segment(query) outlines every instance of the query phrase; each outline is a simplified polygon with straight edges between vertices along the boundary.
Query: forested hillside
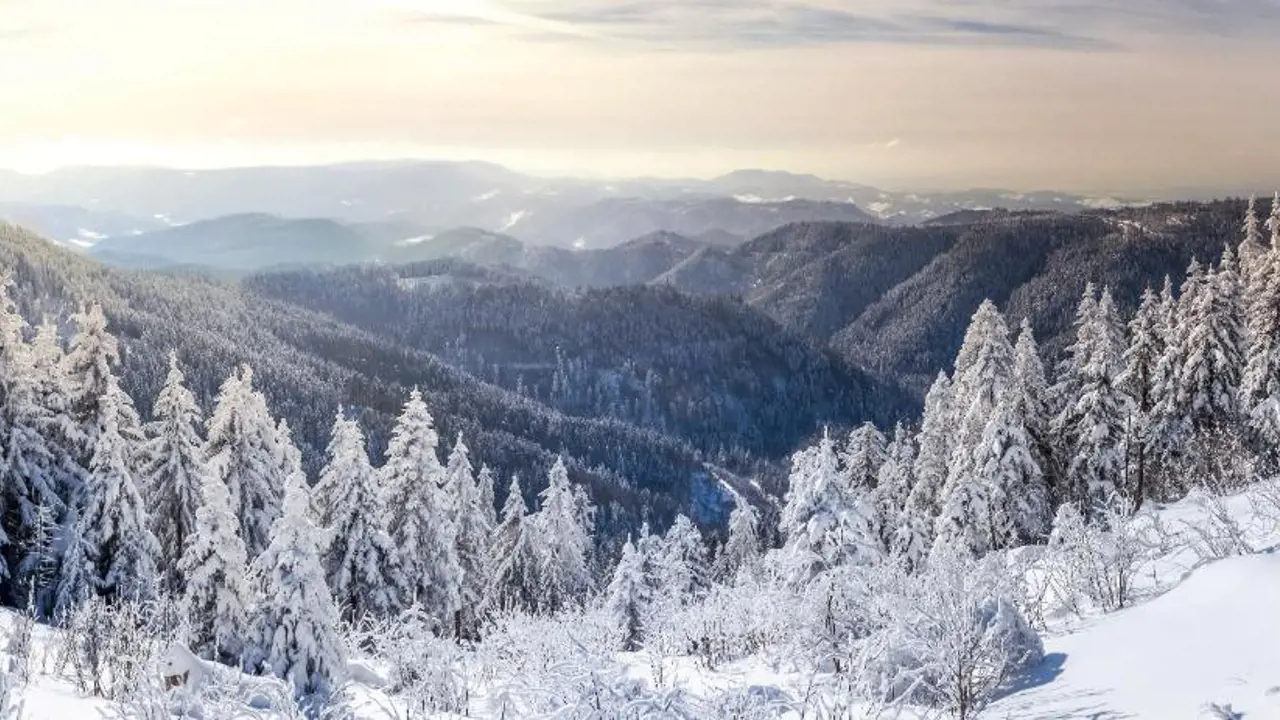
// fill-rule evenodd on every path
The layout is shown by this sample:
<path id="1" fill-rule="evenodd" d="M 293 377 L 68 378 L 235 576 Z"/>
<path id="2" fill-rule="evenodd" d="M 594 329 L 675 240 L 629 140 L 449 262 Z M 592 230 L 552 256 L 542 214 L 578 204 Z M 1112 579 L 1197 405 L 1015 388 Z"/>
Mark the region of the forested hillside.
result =
<path id="1" fill-rule="evenodd" d="M 914 410 L 911 399 L 891 385 L 871 378 L 809 340 L 732 297 L 693 297 L 663 286 L 633 286 L 574 292 L 529 282 L 478 280 L 482 272 L 459 263 L 438 262 L 391 267 L 367 267 L 265 274 L 246 279 L 245 286 L 265 296 L 322 311 L 396 344 L 429 352 L 484 379 L 572 415 L 616 419 L 678 437 L 712 456 L 780 458 L 824 424 L 849 425 L 871 419 L 885 424 Z"/>
<path id="2" fill-rule="evenodd" d="M 0 225 L 0 263 L 12 269 L 16 300 L 27 317 L 61 322 L 84 301 L 100 301 L 123 348 L 122 383 L 146 413 L 164 378 L 168 351 L 176 349 L 195 394 L 207 408 L 223 379 L 243 362 L 255 368 L 255 381 L 276 413 L 289 421 L 309 472 L 316 473 L 335 410 L 344 405 L 367 425 L 374 453 L 386 446 L 391 420 L 411 387 L 420 387 L 437 414 L 440 436 L 451 439 L 461 432 L 472 446 L 478 463 L 486 463 L 503 478 L 518 473 L 530 479 L 525 487 L 531 497 L 557 453 L 565 453 L 572 473 L 589 482 L 602 509 L 604 526 L 635 527 L 643 516 L 664 523 L 698 495 L 698 511 L 714 522 L 719 494 L 693 447 L 673 437 L 612 420 L 568 416 L 530 398 L 493 386 L 422 351 L 415 350 L 297 306 L 272 301 L 215 279 L 113 270 L 56 247 L 22 229 Z"/>

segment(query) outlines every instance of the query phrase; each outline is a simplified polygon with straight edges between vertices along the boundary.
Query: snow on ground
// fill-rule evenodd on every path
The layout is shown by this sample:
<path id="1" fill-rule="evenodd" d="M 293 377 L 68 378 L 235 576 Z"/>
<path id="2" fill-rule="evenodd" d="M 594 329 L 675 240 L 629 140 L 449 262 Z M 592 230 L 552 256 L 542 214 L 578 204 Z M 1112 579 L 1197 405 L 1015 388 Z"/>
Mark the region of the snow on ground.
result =
<path id="1" fill-rule="evenodd" d="M 519 210 L 510 214 L 504 224 L 499 228 L 499 232 L 505 232 L 516 226 L 524 218 L 530 213 L 526 210 Z"/>
<path id="2" fill-rule="evenodd" d="M 1023 683 L 1028 688 L 1008 696 L 990 709 L 990 716 L 1049 720 L 1061 718 L 1195 718 L 1209 701 L 1228 705 L 1248 718 L 1280 718 L 1280 555 L 1269 553 L 1219 560 L 1197 570 L 1174 589 L 1141 605 L 1097 619 L 1080 631 L 1045 640 L 1046 658 L 1038 673 Z"/>

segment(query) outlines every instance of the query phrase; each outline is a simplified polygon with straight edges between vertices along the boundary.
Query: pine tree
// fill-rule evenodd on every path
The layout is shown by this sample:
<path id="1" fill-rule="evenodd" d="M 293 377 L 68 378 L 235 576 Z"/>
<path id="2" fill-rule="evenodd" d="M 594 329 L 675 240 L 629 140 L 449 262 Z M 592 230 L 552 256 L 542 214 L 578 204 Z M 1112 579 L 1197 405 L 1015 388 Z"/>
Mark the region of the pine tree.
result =
<path id="1" fill-rule="evenodd" d="M 1058 410 L 1051 423 L 1051 431 L 1054 436 L 1061 438 L 1063 433 L 1075 423 L 1071 413 L 1075 399 L 1079 395 L 1083 380 L 1083 368 L 1088 363 L 1093 350 L 1094 334 L 1094 324 L 1098 302 L 1096 286 L 1090 281 L 1086 286 L 1073 321 L 1075 341 L 1066 348 L 1063 358 L 1057 369 L 1056 381 L 1051 391 L 1053 400 L 1051 404 Z"/>
<path id="2" fill-rule="evenodd" d="M 540 591 L 538 554 L 534 546 L 535 541 L 528 522 L 529 514 L 517 479 L 513 477 L 504 506 L 501 521 L 495 530 L 489 555 L 488 572 L 489 586 L 485 594 L 485 608 L 502 612 L 516 610 L 533 612 L 538 610 Z"/>
<path id="3" fill-rule="evenodd" d="M 1201 432 L 1220 429 L 1234 423 L 1238 416 L 1238 401 L 1242 362 L 1238 299 L 1238 285 L 1233 251 L 1227 247 L 1220 267 L 1206 277 L 1201 287 L 1183 301 L 1191 304 L 1186 308 L 1185 339 L 1187 354 L 1180 375 L 1179 404 L 1188 414 L 1188 421 L 1193 429 Z"/>
<path id="4" fill-rule="evenodd" d="M 1187 413 L 1180 403 L 1180 388 L 1183 368 L 1187 355 L 1185 310 L 1202 278 L 1199 264 L 1193 261 L 1191 265 L 1179 299 L 1173 298 L 1171 281 L 1166 276 L 1160 299 L 1164 327 L 1163 350 L 1157 362 L 1151 390 L 1152 407 L 1147 417 L 1146 436 L 1149 457 L 1156 473 L 1152 483 L 1151 494 L 1155 497 L 1167 496 L 1175 473 L 1175 460 L 1186 442 L 1190 432 Z"/>
<path id="5" fill-rule="evenodd" d="M 109 597 L 144 599 L 151 597 L 158 579 L 157 562 L 160 552 L 159 543 L 151 532 L 149 517 L 129 463 L 132 452 L 128 440 L 120 433 L 120 418 L 131 414 L 124 408 L 131 405 L 129 398 L 119 387 L 113 375 L 108 375 L 107 388 L 98 404 L 100 416 L 94 433 L 95 445 L 86 489 L 85 506 L 80 519 L 87 557 L 93 566 L 92 582 L 100 594 Z"/>
<path id="6" fill-rule="evenodd" d="M 468 449 L 460 433 L 449 457 L 445 471 L 444 489 L 450 504 L 450 513 L 455 522 L 455 548 L 462 573 L 460 591 L 461 608 L 455 613 L 454 632 L 459 638 L 474 635 L 478 613 L 488 581 L 485 575 L 489 540 L 493 530 L 490 510 L 483 506 L 484 500 L 473 476 Z"/>
<path id="7" fill-rule="evenodd" d="M 167 378 L 154 404 L 153 415 L 155 419 L 148 427 L 149 439 L 141 449 L 139 465 L 142 489 L 150 510 L 154 533 L 160 544 L 159 564 L 162 569 L 166 589 L 180 594 L 183 584 L 183 575 L 178 570 L 179 562 L 195 530 L 197 513 L 202 504 L 201 497 L 206 471 L 202 455 L 202 442 L 196 429 L 204 423 L 194 396 L 184 385 L 184 377 L 178 365 L 176 353 L 170 352 Z"/>
<path id="8" fill-rule="evenodd" d="M 201 479 L 202 502 L 196 513 L 194 526 L 177 567 L 185 582 L 183 601 L 191 627 L 191 648 L 202 657 L 235 666 L 243 663 L 244 639 L 249 627 L 249 610 L 252 600 L 252 590 L 247 578 L 248 562 L 247 553 L 239 533 L 240 524 L 232 509 L 229 493 L 225 483 L 205 472 Z"/>
<path id="9" fill-rule="evenodd" d="M 1053 441 L 1050 429 L 1052 415 L 1050 405 L 1052 395 L 1044 366 L 1033 330 L 1028 319 L 1023 318 L 1015 346 L 1014 374 L 1015 388 L 1018 394 L 1018 410 L 1033 441 L 1032 453 L 1034 461 L 1042 470 L 1046 489 L 1049 493 L 1049 501 L 1053 503 L 1053 494 L 1059 483 L 1053 450 Z"/>
<path id="10" fill-rule="evenodd" d="M 989 517 L 994 508 L 989 485 L 983 473 L 986 461 L 984 437 L 988 423 L 1004 398 L 1016 396 L 1014 378 L 1014 351 L 1005 321 L 992 302 L 984 301 L 973 316 L 960 352 L 969 358 L 961 375 L 956 378 L 952 398 L 952 421 L 956 436 L 950 459 L 947 479 L 939 500 L 941 513 L 935 525 L 935 553 L 942 545 L 966 549 L 977 556 L 995 547 L 996 539 L 992 534 Z"/>
<path id="11" fill-rule="evenodd" d="M 64 357 L 64 374 L 67 382 L 69 414 L 78 426 L 77 438 L 78 460 L 82 467 L 88 467 L 96 442 L 95 430 L 101 413 L 99 406 L 105 396 L 115 368 L 121 362 L 118 341 L 108 332 L 106 319 L 101 307 L 96 303 L 71 316 L 78 331 L 72 336 L 68 352 Z"/>
<path id="12" fill-rule="evenodd" d="M 1168 331 L 1165 325 L 1165 311 L 1160 297 L 1149 288 L 1144 291 L 1140 305 L 1129 325 L 1129 341 L 1123 356 L 1124 369 L 1117 379 L 1117 385 L 1128 397 L 1130 410 L 1128 456 L 1133 487 L 1128 489 L 1128 494 L 1134 498 L 1135 506 L 1141 504 L 1150 491 L 1147 486 L 1148 456 L 1152 450 L 1153 440 L 1151 432 L 1153 412 L 1157 403 L 1157 391 L 1158 365 L 1165 350 L 1164 343 Z"/>
<path id="13" fill-rule="evenodd" d="M 383 486 L 391 496 L 393 509 L 392 540 L 399 553 L 399 563 L 410 584 L 410 598 L 418 603 L 444 626 L 452 622 L 454 612 L 461 607 L 460 590 L 462 575 L 455 544 L 456 527 L 449 513 L 449 501 L 442 488 L 444 473 L 437 454 L 438 436 L 430 413 L 420 393 L 415 388 L 394 427 L 387 451 L 387 459 L 381 470 Z"/>
<path id="14" fill-rule="evenodd" d="M 934 541 L 934 523 L 940 512 L 940 499 L 947 480 L 952 427 L 951 384 L 944 371 L 939 373 L 926 397 L 921 427 L 918 437 L 918 449 L 913 472 L 914 482 L 897 525 L 894 547 L 895 554 L 903 559 L 909 568 L 919 567 L 925 560 Z"/>
<path id="15" fill-rule="evenodd" d="M 640 651 L 653 600 L 647 577 L 650 573 L 648 557 L 638 550 L 629 538 L 623 548 L 622 554 L 607 590 L 606 609 L 620 636 L 620 649 L 629 652 Z"/>
<path id="16" fill-rule="evenodd" d="M 207 438 L 202 452 L 207 469 L 227 485 L 233 507 L 241 524 L 241 534 L 250 558 L 257 558 L 269 542 L 271 525 L 280 514 L 280 501 L 284 475 L 282 461 L 285 445 L 267 407 L 265 397 L 252 388 L 253 372 L 247 365 L 223 381 L 213 412 L 207 422 Z"/>
<path id="17" fill-rule="evenodd" d="M 985 429 L 973 463 L 982 481 L 987 513 L 987 539 L 994 549 L 1013 547 L 1040 539 L 1048 533 L 1050 506 L 1042 470 L 1036 459 L 1035 446 L 1016 395 L 1006 395 L 998 404 Z"/>
<path id="18" fill-rule="evenodd" d="M 387 530 L 387 509 L 368 458 L 363 435 L 357 423 L 344 417 L 340 410 L 334 423 L 327 451 L 328 460 L 314 489 L 313 502 L 320 523 L 330 539 L 322 554 L 321 561 L 335 602 L 348 619 L 385 618 L 399 610 L 401 600 L 408 591 L 398 567 L 397 557 Z"/>
<path id="19" fill-rule="evenodd" d="M 583 597 L 590 586 L 591 579 L 588 563 L 591 547 L 593 509 L 584 506 L 585 497 L 577 493 L 570 483 L 563 457 L 558 457 L 550 471 L 548 485 L 539 496 L 541 501 L 539 510 L 530 520 L 539 556 L 540 607 L 553 612 L 568 607 Z"/>
<path id="20" fill-rule="evenodd" d="M 886 457 L 879 471 L 875 489 L 871 495 L 875 514 L 874 524 L 880 537 L 881 551 L 886 554 L 893 551 L 895 538 L 899 530 L 898 523 L 906 507 L 907 498 L 914 486 L 913 469 L 915 458 L 915 444 L 910 432 L 900 422 L 896 425 L 893 437 L 886 450 Z"/>
<path id="21" fill-rule="evenodd" d="M 1123 331 L 1109 290 L 1104 290 L 1101 298 L 1093 308 L 1093 316 L 1082 330 L 1090 341 L 1086 363 L 1078 369 L 1079 393 L 1065 412 L 1073 422 L 1063 428 L 1071 450 L 1067 469 L 1068 491 L 1064 500 L 1074 502 L 1091 513 L 1103 503 L 1123 484 L 1125 468 L 1125 443 L 1128 432 L 1128 399 L 1116 384 L 1123 365 Z"/>
<path id="22" fill-rule="evenodd" d="M 1244 237 L 1239 247 L 1239 256 L 1244 274 L 1246 283 L 1256 260 L 1265 252 L 1266 248 L 1263 243 L 1259 220 L 1256 208 L 1257 197 L 1255 195 L 1250 197 L 1243 226 Z"/>
<path id="23" fill-rule="evenodd" d="M 337 688 L 345 675 L 345 662 L 340 633 L 339 611 L 329 591 L 320 558 L 324 533 L 309 520 L 309 503 L 304 477 L 296 474 L 286 478 L 282 512 L 271 525 L 269 546 L 252 562 L 252 575 L 259 583 L 253 638 L 253 667 L 265 670 L 288 682 L 298 698 L 324 697 Z"/>
<path id="24" fill-rule="evenodd" d="M 867 422 L 857 428 L 851 433 L 845 450 L 841 457 L 845 470 L 845 474 L 852 488 L 868 492 L 875 488 L 879 471 L 886 458 L 887 441 L 884 435 L 871 423 Z"/>
<path id="25" fill-rule="evenodd" d="M 657 545 L 658 549 L 655 566 L 659 584 L 665 596 L 675 605 L 685 605 L 700 597 L 710 585 L 710 568 L 706 547 L 701 534 L 686 515 L 680 514 Z"/>
<path id="26" fill-rule="evenodd" d="M 787 540 L 785 549 L 796 569 L 795 581 L 805 581 L 819 570 L 848 562 L 862 563 L 879 557 L 879 540 L 874 528 L 869 493 L 854 491 L 840 467 L 833 440 L 825 430 L 823 436 L 817 444 L 793 454 L 786 501 L 778 527 Z"/>
<path id="27" fill-rule="evenodd" d="M 760 526 L 759 513 L 744 499 L 738 498 L 729 519 L 728 534 L 716 561 L 716 575 L 722 582 L 729 582 L 745 570 L 750 570 L 757 564 L 763 551 L 760 535 Z"/>
<path id="28" fill-rule="evenodd" d="M 490 468 L 486 465 L 482 465 L 476 479 L 479 495 L 479 507 L 490 529 L 496 527 L 498 519 L 495 495 L 496 485 L 496 480 Z"/>

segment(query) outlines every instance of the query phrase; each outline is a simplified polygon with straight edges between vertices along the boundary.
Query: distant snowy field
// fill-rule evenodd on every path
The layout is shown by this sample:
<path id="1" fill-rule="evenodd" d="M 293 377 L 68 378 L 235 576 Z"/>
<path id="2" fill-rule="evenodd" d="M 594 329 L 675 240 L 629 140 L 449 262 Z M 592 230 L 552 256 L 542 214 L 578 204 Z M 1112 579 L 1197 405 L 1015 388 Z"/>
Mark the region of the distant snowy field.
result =
<path id="1" fill-rule="evenodd" d="M 1197 497 L 1144 513 L 1161 532 L 1148 538 L 1168 549 L 1150 557 L 1135 576 L 1138 604 L 1109 614 L 1086 612 L 1048 618 L 1044 639 L 1045 659 L 1035 670 L 1015 679 L 980 717 L 1049 720 L 1076 718 L 1139 718 L 1157 720 L 1181 718 L 1280 718 L 1280 556 L 1271 549 L 1278 537 L 1272 509 L 1275 492 L 1264 485 L 1218 502 Z M 756 657 L 725 664 L 711 671 L 693 657 L 659 657 L 647 652 L 615 654 L 610 665 L 592 665 L 591 673 L 601 685 L 638 682 L 657 692 L 657 705 L 651 697 L 624 717 L 685 718 L 939 717 L 936 712 L 874 712 L 873 708 L 842 706 L 837 678 L 793 670 L 775 659 Z M 39 626 L 34 633 L 30 683 L 14 689 L 23 706 L 22 715 L 3 717 L 51 718 L 141 717 L 112 702 L 80 693 L 68 667 L 58 668 L 59 631 Z M 579 713 L 511 713 L 536 687 L 496 678 L 488 683 L 479 678 L 469 690 L 467 717 L 480 718 L 518 717 L 609 717 Z M 460 715 L 410 713 L 399 699 L 355 681 L 349 686 L 355 718 L 396 720 L 426 717 L 452 718 Z M 751 711 L 731 716 L 724 698 L 751 697 Z M 297 715 L 255 711 L 245 706 L 241 718 L 285 718 Z M 18 616 L 6 610 L 2 620 L 8 635 Z M 670 711 L 661 709 L 662 697 L 673 698 Z M 594 632 L 585 627 L 566 629 L 567 634 Z M 377 661 L 365 660 L 374 673 L 381 673 Z"/>

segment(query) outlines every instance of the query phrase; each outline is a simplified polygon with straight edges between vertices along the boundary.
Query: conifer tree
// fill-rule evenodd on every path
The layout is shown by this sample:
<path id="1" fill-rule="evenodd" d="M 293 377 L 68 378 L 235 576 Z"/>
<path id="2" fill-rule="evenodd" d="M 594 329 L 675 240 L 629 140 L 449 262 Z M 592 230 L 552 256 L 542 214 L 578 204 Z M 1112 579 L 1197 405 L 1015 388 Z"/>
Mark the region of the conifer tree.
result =
<path id="1" fill-rule="evenodd" d="M 760 535 L 759 513 L 744 499 L 738 498 L 734 508 L 730 515 L 727 537 L 716 560 L 716 575 L 723 582 L 730 582 L 743 571 L 752 569 L 757 563 L 763 551 Z"/>
<path id="2" fill-rule="evenodd" d="M 444 627 L 452 623 L 454 613 L 461 605 L 460 589 L 462 574 L 455 546 L 456 526 L 449 514 L 449 501 L 442 488 L 444 473 L 437 454 L 438 437 L 431 414 L 417 389 L 411 393 L 396 423 L 387 450 L 387 458 L 381 470 L 383 486 L 391 496 L 393 509 L 392 540 L 399 553 L 399 563 L 410 584 L 409 599 L 417 602 Z"/>
<path id="3" fill-rule="evenodd" d="M 1053 449 L 1053 439 L 1050 431 L 1051 415 L 1050 403 L 1052 397 L 1046 373 L 1034 332 L 1028 319 L 1023 318 L 1015 345 L 1014 378 L 1018 405 L 1017 409 L 1033 442 L 1032 452 L 1033 459 L 1043 472 L 1045 488 L 1049 493 L 1049 502 L 1053 502 L 1053 493 L 1058 484 Z"/>
<path id="4" fill-rule="evenodd" d="M 490 511 L 484 507 L 481 493 L 472 474 L 468 449 L 460 433 L 448 460 L 444 476 L 444 489 L 450 504 L 450 513 L 455 522 L 455 548 L 461 572 L 460 585 L 460 609 L 455 613 L 454 634 L 461 637 L 474 634 L 479 609 L 487 583 L 486 571 L 489 540 L 493 530 Z"/>
<path id="5" fill-rule="evenodd" d="M 834 442 L 826 430 L 817 445 L 796 452 L 792 458 L 786 502 L 782 511 L 779 528 L 786 539 L 786 549 L 797 574 L 792 580 L 803 582 L 819 570 L 848 562 L 861 563 L 879 556 L 879 540 L 875 531 L 869 493 L 854 491 L 840 467 Z"/>
<path id="6" fill-rule="evenodd" d="M 875 512 L 874 524 L 880 539 L 882 553 L 889 554 L 894 548 L 894 542 L 898 529 L 898 523 L 906 507 L 907 498 L 914 485 L 913 470 L 915 459 L 915 444 L 910 432 L 899 422 L 895 428 L 893 437 L 886 450 L 886 457 L 879 471 L 875 489 L 872 494 L 872 501 Z"/>
<path id="7" fill-rule="evenodd" d="M 867 422 L 857 428 L 851 433 L 846 447 L 841 457 L 845 474 L 851 487 L 857 490 L 868 492 L 875 488 L 880 468 L 885 463 L 887 443 L 885 436 L 871 423 Z"/>
<path id="8" fill-rule="evenodd" d="M 252 388 L 253 372 L 246 364 L 223 382 L 216 400 L 215 408 L 207 422 L 207 436 L 203 451 L 207 469 L 227 485 L 233 507 L 241 524 L 241 536 L 251 560 L 261 554 L 269 542 L 271 525 L 279 517 L 284 474 L 282 463 L 285 443 L 270 413 L 263 395 Z"/>
<path id="9" fill-rule="evenodd" d="M 1129 424 L 1128 460 L 1132 485 L 1128 492 L 1134 499 L 1135 507 L 1141 504 L 1150 491 L 1147 485 L 1148 457 L 1152 450 L 1152 414 L 1157 403 L 1157 391 L 1158 365 L 1163 354 L 1167 329 L 1164 325 L 1165 315 L 1160 298 L 1148 287 L 1144 292 L 1138 309 L 1129 324 L 1129 341 L 1123 356 L 1124 368 L 1117 380 L 1118 385 L 1128 396 L 1131 413 Z"/>
<path id="10" fill-rule="evenodd" d="M 944 371 L 939 373 L 926 396 L 921 428 L 918 437 L 918 449 L 913 472 L 914 482 L 897 525 L 894 547 L 895 554 L 904 560 L 908 568 L 918 568 L 927 556 L 934 541 L 934 523 L 940 512 L 939 501 L 947 480 L 950 451 L 951 421 L 951 383 Z"/>
<path id="11" fill-rule="evenodd" d="M 664 595 L 676 605 L 685 605 L 701 596 L 710 584 L 710 569 L 706 547 L 701 534 L 686 515 L 680 514 L 657 546 L 659 550 L 656 565 L 657 578 Z"/>
<path id="12" fill-rule="evenodd" d="M 1068 411 L 1073 423 L 1064 429 L 1070 450 L 1067 472 L 1068 492 L 1064 500 L 1075 502 L 1090 514 L 1110 499 L 1111 495 L 1123 484 L 1125 468 L 1125 443 L 1127 435 L 1128 399 L 1116 384 L 1122 368 L 1124 344 L 1120 321 L 1109 291 L 1105 289 L 1101 298 L 1093 308 L 1093 316 L 1083 329 L 1090 341 L 1087 363 L 1078 370 L 1079 392 Z"/>
<path id="13" fill-rule="evenodd" d="M 530 519 L 539 557 L 540 607 L 553 612 L 566 607 L 583 597 L 590 586 L 591 579 L 588 562 L 591 549 L 591 509 L 584 506 L 584 497 L 576 492 L 570 483 L 563 457 L 558 457 L 549 474 L 549 484 L 540 495 L 541 502 L 538 512 Z"/>
<path id="14" fill-rule="evenodd" d="M 495 530 L 490 552 L 487 573 L 489 586 L 485 594 L 485 608 L 501 612 L 516 610 L 531 612 L 538 610 L 540 593 L 539 560 L 530 526 L 528 510 L 517 478 L 513 477 L 504 505 L 501 521 Z"/>
<path id="15" fill-rule="evenodd" d="M 119 387 L 113 375 L 108 375 L 106 391 L 98 404 L 100 416 L 94 432 L 95 446 L 89 469 L 83 513 L 79 519 L 88 560 L 92 565 L 92 583 L 100 594 L 112 598 L 146 599 L 151 597 L 158 579 L 157 560 L 161 549 L 151 530 L 149 517 L 129 463 L 132 449 L 120 430 L 120 418 L 131 414 L 131 401 Z"/>
<path id="16" fill-rule="evenodd" d="M 249 629 L 249 613 L 252 602 L 252 590 L 247 577 L 248 559 L 244 544 L 239 535 L 240 524 L 232 509 L 228 488 L 220 479 L 204 472 L 201 478 L 202 503 L 196 513 L 194 527 L 177 567 L 184 580 L 183 602 L 191 627 L 191 649 L 203 657 L 237 667 L 243 662 L 244 639 Z"/>
<path id="17" fill-rule="evenodd" d="M 204 422 L 193 394 L 183 385 L 184 377 L 178 365 L 176 353 L 170 352 L 169 368 L 165 383 L 155 401 L 152 415 L 155 419 L 148 427 L 149 439 L 142 448 L 139 465 L 142 489 L 150 510 L 154 533 L 160 545 L 159 561 L 166 589 L 180 593 L 183 585 L 183 575 L 178 570 L 179 562 L 195 530 L 197 513 L 202 504 L 201 494 L 206 472 L 202 455 L 202 443 L 197 430 Z"/>
<path id="18" fill-rule="evenodd" d="M 99 406 L 105 396 L 115 368 L 121 362 L 117 339 L 108 332 L 106 319 L 101 306 L 95 303 L 73 315 L 72 320 L 78 329 L 71 339 L 68 351 L 64 357 L 64 374 L 67 382 L 69 414 L 78 426 L 78 462 L 87 469 L 94 450 L 96 438 L 93 434 L 101 415 Z"/>
<path id="19" fill-rule="evenodd" d="M 622 554 L 607 590 L 606 609 L 620 637 L 619 649 L 629 652 L 639 651 L 641 647 L 653 600 L 647 577 L 650 572 L 648 559 L 629 538 L 623 548 Z"/>
<path id="20" fill-rule="evenodd" d="M 1179 405 L 1186 411 L 1192 429 L 1201 432 L 1219 429 L 1234 422 L 1237 417 L 1241 369 L 1242 365 L 1238 300 L 1238 285 L 1233 251 L 1227 247 L 1220 267 L 1207 275 L 1201 287 L 1188 298 L 1190 305 L 1186 307 L 1185 326 L 1186 357 L 1180 374 Z"/>
<path id="21" fill-rule="evenodd" d="M 323 698 L 338 687 L 344 678 L 346 668 L 340 632 L 339 611 L 329 591 L 320 558 L 324 532 L 309 519 L 309 504 L 304 476 L 295 474 L 286 479 L 282 512 L 271 525 L 269 546 L 252 562 L 252 575 L 259 583 L 253 634 L 253 669 L 262 669 L 286 681 L 298 698 Z"/>
<path id="22" fill-rule="evenodd" d="M 330 539 L 320 557 L 334 601 L 350 620 L 388 617 L 399 610 L 401 600 L 408 591 L 399 568 L 396 554 L 387 530 L 387 511 L 385 500 L 376 484 L 374 471 L 369 462 L 363 435 L 357 423 L 344 417 L 340 409 L 334 423 L 327 451 L 328 460 L 314 489 L 313 500 L 319 522 Z"/>
<path id="23" fill-rule="evenodd" d="M 488 525 L 491 529 L 497 526 L 498 520 L 495 492 L 496 488 L 496 479 L 488 465 L 483 465 L 477 475 L 476 480 L 479 496 L 479 505 Z"/>

